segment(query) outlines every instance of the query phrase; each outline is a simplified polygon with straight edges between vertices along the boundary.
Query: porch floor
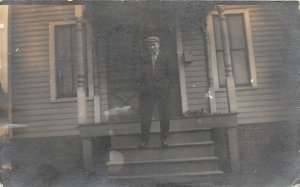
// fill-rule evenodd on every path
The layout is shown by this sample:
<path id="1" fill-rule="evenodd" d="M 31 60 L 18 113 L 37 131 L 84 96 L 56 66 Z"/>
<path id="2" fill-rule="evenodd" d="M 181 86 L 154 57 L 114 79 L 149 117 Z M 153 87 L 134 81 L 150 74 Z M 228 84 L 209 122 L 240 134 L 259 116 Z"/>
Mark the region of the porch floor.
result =
<path id="1" fill-rule="evenodd" d="M 224 128 L 237 126 L 236 112 L 232 114 L 223 114 L 205 115 L 197 117 L 179 117 L 171 119 L 170 126 L 170 131 L 180 131 L 197 129 L 206 128 L 213 128 L 224 127 Z M 79 131 L 82 138 L 88 138 L 104 136 L 119 135 L 123 135 L 136 134 L 140 133 L 140 122 L 121 122 L 117 123 L 109 122 L 111 123 L 95 124 L 90 124 L 78 126 Z M 154 119 L 151 126 L 151 132 L 160 132 L 159 121 Z"/>

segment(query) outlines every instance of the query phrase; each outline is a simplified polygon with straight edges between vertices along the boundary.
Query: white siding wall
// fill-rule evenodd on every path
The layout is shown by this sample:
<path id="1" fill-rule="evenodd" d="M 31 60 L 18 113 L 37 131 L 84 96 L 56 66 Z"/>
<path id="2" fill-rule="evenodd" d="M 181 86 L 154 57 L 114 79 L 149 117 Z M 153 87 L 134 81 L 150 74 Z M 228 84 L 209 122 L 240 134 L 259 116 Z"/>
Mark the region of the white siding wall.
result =
<path id="1" fill-rule="evenodd" d="M 284 29 L 283 24 L 279 22 L 275 15 L 271 14 L 267 9 L 257 6 L 239 7 L 241 8 L 248 8 L 249 10 L 252 34 L 257 77 L 257 88 L 245 90 L 237 90 L 237 102 L 239 115 L 238 116 L 238 121 L 240 124 L 249 123 L 257 123 L 277 121 L 286 120 L 286 106 L 283 104 L 282 95 L 280 91 L 280 75 L 284 68 L 284 62 L 282 45 L 284 42 Z M 227 104 L 225 92 L 216 92 L 217 106 L 217 112 L 227 112 Z"/>
<path id="2" fill-rule="evenodd" d="M 75 128 L 78 120 L 77 116 L 77 100 L 70 102 L 50 103 L 49 50 L 49 22 L 58 21 L 66 21 L 74 19 L 74 6 L 33 6 L 29 5 L 23 6 L 19 5 L 13 7 L 13 24 L 12 41 L 13 53 L 12 66 L 13 118 L 13 122 L 28 125 L 28 128 L 18 128 L 14 130 L 14 137 L 30 137 L 47 136 L 70 135 L 79 134 Z M 89 122 L 93 122 L 93 101 L 87 101 L 88 119 Z"/>
<path id="3" fill-rule="evenodd" d="M 282 54 L 282 45 L 284 42 L 284 36 L 285 34 L 283 25 L 278 18 L 262 6 L 238 6 L 224 7 L 226 8 L 249 9 L 252 34 L 258 86 L 256 88 L 252 88 L 241 90 L 237 90 L 237 102 L 239 115 L 238 116 L 238 122 L 241 124 L 268 122 L 286 120 L 286 105 L 283 104 L 279 81 L 284 67 L 285 60 Z M 183 44 L 184 50 L 191 50 L 194 57 L 194 61 L 185 67 L 188 101 L 189 110 L 197 109 L 199 110 L 208 108 L 208 101 L 205 95 L 208 89 L 206 67 L 205 44 L 203 33 L 195 27 L 182 26 L 184 27 L 183 38 Z M 228 111 L 227 100 L 225 91 L 216 91 L 216 98 L 217 112 L 222 113 L 227 113 Z"/>
<path id="4" fill-rule="evenodd" d="M 74 6 L 14 6 L 13 13 L 13 31 L 12 35 L 13 57 L 12 65 L 13 103 L 13 122 L 25 124 L 29 126 L 28 128 L 21 128 L 14 130 L 15 137 L 70 135 L 79 134 L 75 128 L 77 123 L 77 102 L 72 102 L 50 103 L 49 62 L 49 39 L 48 24 L 52 21 L 64 21 L 74 19 Z M 284 66 L 285 60 L 281 54 L 282 44 L 284 40 L 284 27 L 276 17 L 261 6 L 234 6 L 231 8 L 248 8 L 250 11 L 250 17 L 256 67 L 258 87 L 254 89 L 237 90 L 237 96 L 239 116 L 239 123 L 242 124 L 281 121 L 285 119 L 285 115 L 286 107 L 281 100 L 282 96 L 278 81 L 280 78 L 280 72 Z M 205 37 L 199 25 L 186 24 L 181 26 L 182 32 L 182 41 L 183 49 L 191 51 L 193 55 L 193 63 L 185 65 L 185 69 L 187 96 L 188 106 L 189 110 L 209 110 L 209 103 L 206 95 L 208 91 L 206 45 Z M 102 112 L 107 109 L 107 90 L 105 60 L 105 53 L 101 53 L 98 62 L 99 91 L 100 95 Z M 227 113 L 227 104 L 225 91 L 217 91 L 216 98 L 217 112 Z M 93 101 L 87 101 L 88 116 L 89 122 L 93 122 Z M 99 46 L 98 51 L 105 51 L 104 46 Z"/>
<path id="5" fill-rule="evenodd" d="M 187 92 L 188 110 L 200 110 L 202 109 L 208 112 L 209 108 L 208 109 L 209 104 L 206 95 L 208 91 L 207 70 L 207 66 L 206 53 L 205 49 L 206 47 L 205 38 L 203 33 L 200 29 L 199 25 L 181 25 L 182 29 L 182 40 L 183 50 L 190 51 L 193 57 L 193 62 L 185 65 L 186 87 Z"/>

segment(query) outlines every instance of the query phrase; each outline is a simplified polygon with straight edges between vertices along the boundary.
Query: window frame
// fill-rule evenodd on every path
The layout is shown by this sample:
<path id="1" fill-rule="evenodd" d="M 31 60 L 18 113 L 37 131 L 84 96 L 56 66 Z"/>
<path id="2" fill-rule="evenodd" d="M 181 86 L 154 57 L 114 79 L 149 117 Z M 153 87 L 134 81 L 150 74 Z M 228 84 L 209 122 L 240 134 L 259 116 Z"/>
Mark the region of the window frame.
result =
<path id="1" fill-rule="evenodd" d="M 78 97 L 70 97 L 58 98 L 57 93 L 56 65 L 55 62 L 56 58 L 55 53 L 55 27 L 57 26 L 70 25 L 76 25 L 76 21 L 75 20 L 73 21 L 62 21 L 50 22 L 49 25 L 49 57 L 50 65 L 49 63 L 50 77 L 50 101 L 53 102 L 63 102 L 76 101 Z M 83 48 L 86 52 L 86 55 L 84 57 L 84 63 L 87 63 L 87 72 L 88 83 L 87 87 L 88 91 L 87 100 L 92 100 L 94 97 L 94 93 L 93 72 L 93 55 L 92 48 L 93 50 L 92 43 L 92 31 L 90 23 L 84 22 L 86 25 L 86 37 L 85 41 L 86 41 L 83 47 Z"/>
<path id="2" fill-rule="evenodd" d="M 250 78 L 250 85 L 248 86 L 241 86 L 235 87 L 239 90 L 252 88 L 256 88 L 257 86 L 256 70 L 255 63 L 252 34 L 249 14 L 249 10 L 247 9 L 226 9 L 225 8 L 224 13 L 226 17 L 226 14 L 243 14 L 244 18 L 245 35 L 247 44 L 246 47 L 247 47 L 249 68 Z M 209 52 L 211 56 L 211 62 L 209 62 L 212 66 L 212 74 L 214 86 L 215 91 L 221 91 L 226 89 L 222 87 L 220 87 L 219 83 L 218 66 L 215 42 L 215 36 L 213 22 L 213 16 L 218 14 L 218 13 L 215 9 L 208 14 L 207 19 L 207 28 L 209 36 L 209 45 L 210 50 Z"/>

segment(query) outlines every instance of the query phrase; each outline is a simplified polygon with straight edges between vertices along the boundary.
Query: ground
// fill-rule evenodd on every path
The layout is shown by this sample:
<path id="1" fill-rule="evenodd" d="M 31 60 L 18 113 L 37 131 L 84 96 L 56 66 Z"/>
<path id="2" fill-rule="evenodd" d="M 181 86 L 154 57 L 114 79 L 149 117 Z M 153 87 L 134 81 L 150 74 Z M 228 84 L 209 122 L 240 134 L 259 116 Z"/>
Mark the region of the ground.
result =
<path id="1" fill-rule="evenodd" d="M 66 137 L 15 139 L 0 145 L 0 180 L 4 187 L 84 187 L 110 187 L 141 186 L 141 183 L 137 184 L 111 181 L 107 180 L 107 173 L 105 164 L 107 160 L 107 149 L 110 143 L 110 138 L 100 138 L 94 139 L 95 172 L 91 173 L 86 173 L 82 168 L 82 149 L 80 136 Z M 263 125 L 240 127 L 239 131 L 241 168 L 241 173 L 234 175 L 224 169 L 225 174 L 220 180 L 214 183 L 196 184 L 161 184 L 155 186 L 162 187 L 226 187 L 287 187 L 292 185 L 293 181 L 300 177 L 300 155 L 298 146 L 295 145 L 297 135 L 296 130 L 289 126 L 278 124 Z M 219 131 L 218 136 L 220 141 L 224 141 Z"/>
<path id="2" fill-rule="evenodd" d="M 121 187 L 142 186 L 141 183 L 136 184 L 134 183 L 108 181 L 105 166 L 106 165 L 100 164 L 96 168 L 103 168 L 91 173 L 85 172 L 81 167 L 77 167 L 65 169 L 64 170 L 58 169 L 50 165 L 45 164 L 38 167 L 32 166 L 33 167 L 28 166 L 23 168 L 12 165 L 12 169 L 1 170 L 1 181 L 5 187 L 42 187 L 84 187 Z M 211 183 L 193 184 L 166 184 L 146 185 L 144 186 L 171 187 L 237 187 L 286 187 L 290 186 L 297 177 L 300 177 L 300 159 L 293 163 L 278 163 L 273 169 L 273 171 L 267 169 L 262 166 L 261 168 L 257 168 L 257 171 L 240 173 L 235 175 L 231 174 L 232 175 L 227 174 L 216 184 Z"/>

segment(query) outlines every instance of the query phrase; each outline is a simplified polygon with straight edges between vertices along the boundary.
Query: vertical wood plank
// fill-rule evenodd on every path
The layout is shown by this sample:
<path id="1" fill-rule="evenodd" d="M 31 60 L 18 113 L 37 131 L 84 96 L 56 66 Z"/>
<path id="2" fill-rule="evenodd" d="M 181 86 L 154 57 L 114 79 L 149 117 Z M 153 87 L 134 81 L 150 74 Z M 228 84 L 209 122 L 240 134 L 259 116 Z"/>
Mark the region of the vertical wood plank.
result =
<path id="1" fill-rule="evenodd" d="M 82 139 L 83 159 L 84 169 L 89 172 L 93 170 L 93 152 L 92 139 L 90 138 L 84 138 Z"/>
<path id="2" fill-rule="evenodd" d="M 219 77 L 218 73 L 217 58 L 216 53 L 213 51 L 216 51 L 215 42 L 216 40 L 214 34 L 213 22 L 212 15 L 210 14 L 208 15 L 207 24 L 207 29 L 209 34 L 210 32 L 209 39 L 209 43 L 210 51 L 208 52 L 211 52 L 210 55 L 211 64 L 212 72 L 213 83 L 214 89 L 218 89 L 219 87 Z"/>
<path id="3" fill-rule="evenodd" d="M 55 55 L 55 30 L 54 32 L 55 27 L 54 23 L 49 23 L 49 57 L 50 63 L 49 67 L 50 81 L 50 99 L 51 101 L 55 101 L 57 97 L 56 84 L 56 78 Z"/>
<path id="4" fill-rule="evenodd" d="M 1 26 L 0 27 L 0 41 L 2 45 L 1 44 L 0 53 L 0 71 L 1 69 L 0 77 L 1 89 L 5 92 L 7 93 L 8 89 L 8 67 L 7 69 L 8 61 L 8 37 L 7 37 L 9 33 L 8 32 L 9 21 L 8 23 L 9 15 L 9 6 L 7 5 L 2 5 L 4 6 L 0 6 L 0 22 Z"/>
<path id="5" fill-rule="evenodd" d="M 9 124 L 13 124 L 13 120 L 12 101 L 12 65 L 11 67 L 12 59 L 11 53 L 12 49 L 12 28 L 12 10 L 13 12 L 12 6 L 8 6 L 8 19 L 7 19 L 9 24 L 8 25 L 8 33 L 10 33 L 7 38 L 8 42 L 8 53 L 7 51 L 8 57 L 8 66 L 7 64 L 8 72 L 8 122 Z M 13 136 L 13 130 L 11 127 L 8 132 L 9 138 L 12 138 Z"/>
<path id="6" fill-rule="evenodd" d="M 78 72 L 78 77 L 77 92 L 78 112 L 79 116 L 78 117 L 78 121 L 80 125 L 85 124 L 87 124 L 87 119 L 86 102 L 85 81 L 84 61 L 83 50 L 83 30 L 82 17 L 77 17 L 76 30 L 76 52 L 77 56 Z"/>
<path id="7" fill-rule="evenodd" d="M 75 15 L 77 20 L 76 25 L 76 31 L 77 47 L 76 45 L 77 52 L 78 74 L 77 96 L 78 114 L 78 121 L 79 125 L 86 125 L 87 123 L 87 108 L 86 103 L 85 80 L 84 63 L 83 32 L 83 28 L 82 11 L 83 9 L 81 5 L 75 5 Z M 84 168 L 87 171 L 91 171 L 93 167 L 92 141 L 91 137 L 86 139 L 82 139 L 83 156 Z"/>
<path id="8" fill-rule="evenodd" d="M 235 127 L 231 127 L 227 129 L 228 142 L 229 148 L 230 159 L 231 167 L 233 173 L 238 173 L 240 169 L 240 164 L 239 151 L 237 135 L 237 128 Z"/>
<path id="9" fill-rule="evenodd" d="M 209 31 L 207 30 L 205 30 L 206 49 L 207 58 L 208 70 L 209 88 L 208 92 L 208 96 L 210 107 L 210 113 L 216 113 L 216 106 L 215 93 L 214 84 L 212 68 L 212 62 L 210 48 L 210 38 Z"/>
<path id="10" fill-rule="evenodd" d="M 95 94 L 97 95 L 94 95 L 94 120 L 95 124 L 99 124 L 101 121 L 101 114 L 100 116 L 101 112 L 100 103 L 100 98 L 99 94 Z"/>
<path id="11" fill-rule="evenodd" d="M 98 37 L 92 32 L 91 34 L 93 38 L 92 41 L 92 49 L 93 67 L 93 72 L 94 90 L 94 121 L 96 124 L 101 122 L 101 103 L 99 86 L 100 82 L 99 77 L 98 66 L 99 66 L 97 58 L 99 58 L 96 51 L 97 47 L 95 46 L 97 45 L 96 42 L 98 42 Z M 93 32 L 92 28 L 91 29 Z"/>
<path id="12" fill-rule="evenodd" d="M 182 38 L 181 33 L 180 24 L 179 26 L 178 18 L 176 18 L 176 35 L 177 53 L 178 62 L 179 78 L 180 85 L 181 97 L 182 111 L 183 113 L 187 111 L 188 111 L 187 94 L 186 88 L 185 71 L 183 56 Z"/>
<path id="13" fill-rule="evenodd" d="M 230 45 L 229 36 L 226 18 L 224 12 L 224 10 L 222 6 L 218 6 L 219 16 L 220 21 L 221 25 L 221 32 L 223 40 L 222 39 L 223 55 L 224 60 L 226 75 L 226 82 L 227 94 L 229 111 L 232 113 L 236 113 L 237 111 L 236 97 L 234 80 L 233 75 L 232 62 L 231 58 Z"/>
<path id="14" fill-rule="evenodd" d="M 252 37 L 251 27 L 250 20 L 249 11 L 245 11 L 244 14 L 245 18 L 245 22 L 246 28 L 245 26 L 247 41 L 248 55 L 249 60 L 250 70 L 251 80 L 250 80 L 252 87 L 257 87 L 257 83 L 256 68 L 254 56 L 253 38 Z"/>
<path id="15" fill-rule="evenodd" d="M 225 64 L 226 76 L 226 86 L 228 102 L 229 112 L 232 113 L 236 113 L 237 111 L 236 97 L 234 80 L 232 72 L 232 67 L 231 60 L 230 47 L 228 31 L 226 20 L 226 18 L 224 14 L 224 10 L 223 6 L 217 5 L 218 10 L 221 24 L 221 32 L 223 40 L 222 41 L 223 51 L 224 49 L 223 55 Z M 237 128 L 235 128 L 237 127 L 227 128 L 228 136 L 229 151 L 230 161 L 233 174 L 234 173 L 238 173 L 240 169 L 239 149 L 238 147 Z"/>
<path id="16" fill-rule="evenodd" d="M 100 101 L 100 117 L 103 117 L 103 111 L 109 110 L 108 109 L 108 81 L 106 60 L 107 58 L 105 51 L 105 38 L 104 33 L 101 32 L 99 36 L 97 38 L 97 46 L 96 50 L 97 56 L 97 69 L 96 69 L 98 77 L 98 85 Z"/>
<path id="17" fill-rule="evenodd" d="M 94 75 L 93 68 L 93 37 L 92 28 L 90 24 L 91 23 L 86 23 L 86 48 L 87 62 L 87 66 L 88 72 L 87 70 L 88 76 L 88 83 L 89 97 L 91 100 L 94 96 L 94 86 L 93 73 Z"/>
<path id="18" fill-rule="evenodd" d="M 10 47 L 9 42 L 10 34 L 10 21 L 9 23 L 10 17 L 10 7 L 7 5 L 2 5 L 4 6 L 0 6 L 0 21 L 1 25 L 0 30 L 0 43 L 2 44 L 0 48 L 0 67 L 1 99 L 1 103 L 0 130 L 0 139 L 5 140 L 9 139 L 12 135 L 12 131 L 8 125 L 11 121 L 12 114 L 11 111 L 11 97 L 10 74 L 10 56 L 8 55 L 10 51 Z"/>

